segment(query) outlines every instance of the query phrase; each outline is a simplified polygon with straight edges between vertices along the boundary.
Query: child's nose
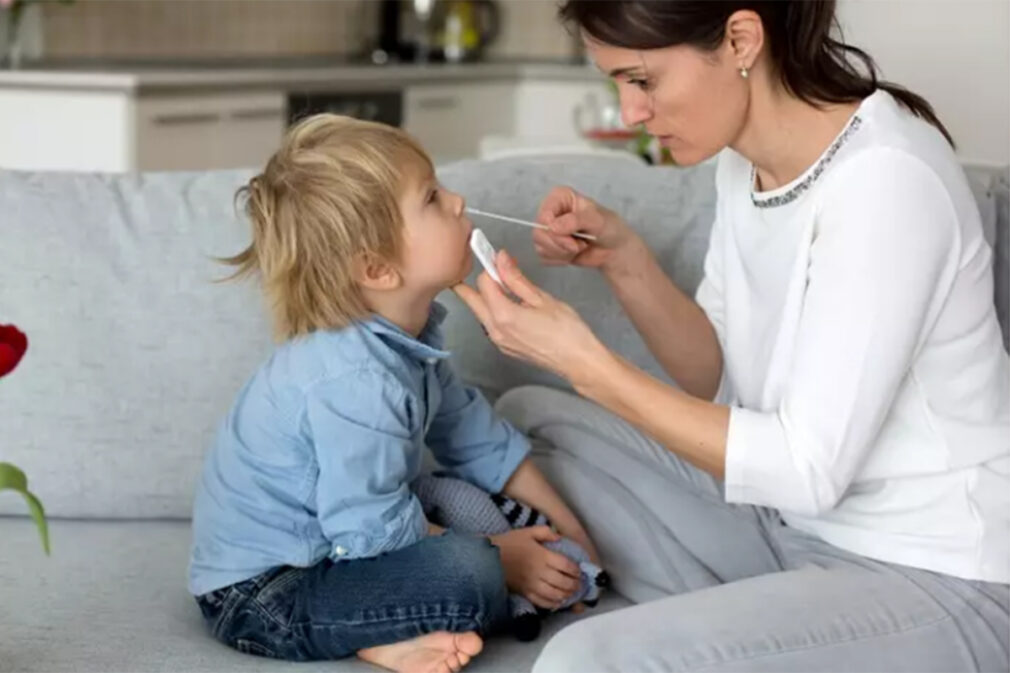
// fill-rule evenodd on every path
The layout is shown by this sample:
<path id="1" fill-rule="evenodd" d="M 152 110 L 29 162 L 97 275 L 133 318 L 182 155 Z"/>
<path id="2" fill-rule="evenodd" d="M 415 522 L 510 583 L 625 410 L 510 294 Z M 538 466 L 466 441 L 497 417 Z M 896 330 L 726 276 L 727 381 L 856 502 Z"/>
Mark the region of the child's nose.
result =
<path id="1" fill-rule="evenodd" d="M 455 199 L 454 210 L 455 215 L 458 217 L 462 215 L 465 208 L 465 200 L 460 194 L 452 193 Z"/>

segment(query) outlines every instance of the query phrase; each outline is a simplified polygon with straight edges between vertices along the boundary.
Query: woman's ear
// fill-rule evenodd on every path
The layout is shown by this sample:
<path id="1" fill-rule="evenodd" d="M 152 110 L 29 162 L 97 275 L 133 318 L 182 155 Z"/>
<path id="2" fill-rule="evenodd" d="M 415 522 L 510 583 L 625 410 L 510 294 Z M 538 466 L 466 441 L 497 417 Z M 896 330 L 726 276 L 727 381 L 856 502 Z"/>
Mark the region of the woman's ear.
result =
<path id="1" fill-rule="evenodd" d="M 367 289 L 381 291 L 395 290 L 401 286 L 403 282 L 402 276 L 396 268 L 387 261 L 371 253 L 362 253 L 355 261 L 355 279 L 360 286 Z"/>
<path id="2" fill-rule="evenodd" d="M 726 41 L 730 50 L 731 63 L 738 69 L 745 69 L 749 70 L 754 67 L 762 50 L 764 41 L 764 31 L 762 22 L 759 15 L 752 10 L 738 10 L 731 15 L 727 21 L 726 32 Z"/>

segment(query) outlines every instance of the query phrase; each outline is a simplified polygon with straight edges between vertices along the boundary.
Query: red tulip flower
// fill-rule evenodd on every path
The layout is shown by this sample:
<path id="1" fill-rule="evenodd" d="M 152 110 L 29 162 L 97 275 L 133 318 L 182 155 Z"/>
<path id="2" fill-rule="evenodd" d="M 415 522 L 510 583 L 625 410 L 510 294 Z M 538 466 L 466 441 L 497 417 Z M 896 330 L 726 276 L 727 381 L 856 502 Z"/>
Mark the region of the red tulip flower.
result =
<path id="1" fill-rule="evenodd" d="M 13 325 L 0 325 L 0 378 L 11 372 L 18 364 L 27 350 L 28 342 L 26 335 Z"/>

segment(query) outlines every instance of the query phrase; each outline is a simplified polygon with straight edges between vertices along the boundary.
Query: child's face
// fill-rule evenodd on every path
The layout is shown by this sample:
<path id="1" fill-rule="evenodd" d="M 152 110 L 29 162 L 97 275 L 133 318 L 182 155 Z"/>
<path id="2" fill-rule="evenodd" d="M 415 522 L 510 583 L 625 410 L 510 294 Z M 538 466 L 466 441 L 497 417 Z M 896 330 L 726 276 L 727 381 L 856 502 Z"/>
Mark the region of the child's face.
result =
<path id="1" fill-rule="evenodd" d="M 405 236 L 400 271 L 407 286 L 422 292 L 437 292 L 461 282 L 469 274 L 473 263 L 468 243 L 473 225 L 464 213 L 464 199 L 459 195 L 441 187 L 431 172 L 425 170 L 408 182 L 406 193 L 401 197 L 400 205 L 405 227 Z"/>

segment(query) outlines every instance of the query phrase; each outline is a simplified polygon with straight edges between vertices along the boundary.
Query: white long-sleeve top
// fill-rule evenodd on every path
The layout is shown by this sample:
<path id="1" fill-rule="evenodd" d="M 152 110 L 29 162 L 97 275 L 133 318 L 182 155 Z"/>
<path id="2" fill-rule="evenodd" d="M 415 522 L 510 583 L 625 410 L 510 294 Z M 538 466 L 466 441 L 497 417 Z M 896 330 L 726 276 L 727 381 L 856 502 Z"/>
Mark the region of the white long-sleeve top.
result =
<path id="1" fill-rule="evenodd" d="M 731 405 L 725 473 L 726 501 L 767 506 L 780 510 L 786 523 L 860 555 L 971 579 L 1010 582 L 1010 367 L 994 309 L 991 253 L 972 192 L 950 146 L 936 129 L 911 114 L 886 92 L 879 91 L 866 99 L 831 148 L 799 179 L 772 192 L 755 193 L 752 165 L 730 149 L 719 158 L 717 215 L 697 299 L 715 327 L 724 355 L 723 380 L 716 400 Z"/>

